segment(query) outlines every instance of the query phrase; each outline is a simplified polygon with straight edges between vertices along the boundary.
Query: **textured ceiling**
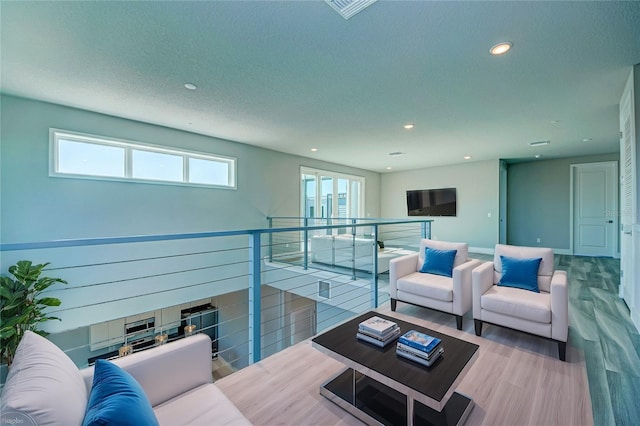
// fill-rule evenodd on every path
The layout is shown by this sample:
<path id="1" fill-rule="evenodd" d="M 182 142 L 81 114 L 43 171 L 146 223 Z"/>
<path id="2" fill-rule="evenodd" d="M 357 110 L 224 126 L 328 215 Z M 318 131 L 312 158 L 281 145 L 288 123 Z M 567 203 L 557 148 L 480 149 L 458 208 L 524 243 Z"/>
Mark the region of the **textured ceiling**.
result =
<path id="1" fill-rule="evenodd" d="M 376 171 L 385 172 L 464 162 L 463 156 L 472 155 L 472 161 L 493 159 L 532 160 L 535 153 L 549 158 L 617 152 L 619 141 L 618 104 L 632 65 L 640 63 L 640 2 L 461 2 L 379 1 L 347 21 L 322 1 L 112 2 L 1 2 L 1 89 L 4 93 L 58 103 Z M 514 46 L 509 54 L 496 58 L 488 54 L 489 46 L 508 39 Z M 529 141 L 552 140 L 549 146 L 531 148 Z M 199 89 L 189 92 L 182 84 L 195 83 Z M 413 121 L 417 127 L 407 132 L 402 125 Z M 391 151 L 405 152 L 405 156 L 389 157 Z"/>

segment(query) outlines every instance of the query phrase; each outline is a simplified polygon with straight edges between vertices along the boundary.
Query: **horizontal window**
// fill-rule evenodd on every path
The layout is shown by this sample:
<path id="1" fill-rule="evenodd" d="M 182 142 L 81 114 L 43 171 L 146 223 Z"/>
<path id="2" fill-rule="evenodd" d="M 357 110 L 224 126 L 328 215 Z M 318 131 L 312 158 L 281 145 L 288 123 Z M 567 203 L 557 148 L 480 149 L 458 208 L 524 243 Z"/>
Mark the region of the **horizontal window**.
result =
<path id="1" fill-rule="evenodd" d="M 179 182 L 183 181 L 184 169 L 183 171 L 184 162 L 183 157 L 177 155 L 132 149 L 132 179 L 142 179 Z"/>
<path id="2" fill-rule="evenodd" d="M 51 145 L 51 166 L 50 175 L 67 177 L 149 182 L 156 183 L 232 188 L 236 188 L 236 159 L 232 158 L 171 148 L 171 149 L 129 141 L 125 141 L 51 129 L 50 133 Z"/>

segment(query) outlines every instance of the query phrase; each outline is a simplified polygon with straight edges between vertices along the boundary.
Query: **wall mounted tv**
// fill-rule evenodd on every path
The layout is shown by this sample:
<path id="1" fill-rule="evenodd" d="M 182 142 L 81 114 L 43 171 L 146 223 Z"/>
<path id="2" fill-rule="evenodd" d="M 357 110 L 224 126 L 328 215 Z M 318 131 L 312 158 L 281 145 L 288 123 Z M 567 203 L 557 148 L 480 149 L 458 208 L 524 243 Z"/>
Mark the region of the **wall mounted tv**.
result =
<path id="1" fill-rule="evenodd" d="M 409 216 L 456 216 L 457 209 L 456 204 L 457 201 L 456 188 L 444 188 L 442 189 L 407 190 L 407 207 Z"/>

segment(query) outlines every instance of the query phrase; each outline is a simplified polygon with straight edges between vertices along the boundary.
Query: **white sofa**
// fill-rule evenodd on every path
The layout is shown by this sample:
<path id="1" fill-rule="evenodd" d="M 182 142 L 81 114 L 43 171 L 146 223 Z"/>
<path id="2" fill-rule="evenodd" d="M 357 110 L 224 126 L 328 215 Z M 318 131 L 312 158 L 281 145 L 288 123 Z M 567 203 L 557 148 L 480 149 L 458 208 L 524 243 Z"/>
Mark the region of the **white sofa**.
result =
<path id="1" fill-rule="evenodd" d="M 207 334 L 202 333 L 114 360 L 113 362 L 128 372 L 140 383 L 152 406 L 160 425 L 247 425 L 251 424 L 212 381 L 211 339 Z M 90 393 L 93 377 L 93 366 L 80 371 Z"/>
<path id="2" fill-rule="evenodd" d="M 392 259 L 389 265 L 389 281 L 391 304 L 392 311 L 396 311 L 397 301 L 400 301 L 452 314 L 456 316 L 456 325 L 458 330 L 462 330 L 462 318 L 471 308 L 471 271 L 482 262 L 468 257 L 468 244 L 421 239 L 420 252 Z M 426 247 L 441 250 L 457 250 L 454 260 L 452 277 L 419 272 L 425 262 L 425 251 Z"/>
<path id="3" fill-rule="evenodd" d="M 206 334 L 198 334 L 112 361 L 126 371 L 140 384 L 151 405 L 160 425 L 247 425 L 251 424 L 212 381 L 211 340 Z M 16 413 L 18 417 L 28 419 L 39 426 L 50 425 L 78 425 L 82 423 L 93 380 L 93 367 L 78 370 L 68 356 L 47 339 L 27 331 L 21 342 L 3 390 L 1 407 L 3 413 Z"/>
<path id="4" fill-rule="evenodd" d="M 354 259 L 354 246 L 355 248 L 355 269 L 359 269 L 371 271 L 372 259 L 375 245 L 377 249 L 376 242 L 372 239 L 368 239 L 359 237 L 353 238 L 352 234 L 345 234 L 343 235 L 318 235 L 311 237 L 310 244 L 311 258 L 312 262 L 321 263 L 329 265 L 350 268 L 354 266 L 352 259 Z"/>
<path id="5" fill-rule="evenodd" d="M 559 357 L 563 362 L 566 358 L 566 345 L 568 334 L 568 285 L 566 271 L 554 271 L 554 257 L 553 250 L 549 248 L 513 246 L 498 244 L 495 249 L 494 261 L 484 263 L 472 272 L 473 292 L 473 313 L 476 335 L 480 336 L 484 322 L 522 331 L 557 341 Z M 503 268 L 500 255 L 514 258 L 525 259 L 542 258 L 538 270 L 537 281 L 539 293 L 523 289 L 496 285 L 502 277 Z"/>

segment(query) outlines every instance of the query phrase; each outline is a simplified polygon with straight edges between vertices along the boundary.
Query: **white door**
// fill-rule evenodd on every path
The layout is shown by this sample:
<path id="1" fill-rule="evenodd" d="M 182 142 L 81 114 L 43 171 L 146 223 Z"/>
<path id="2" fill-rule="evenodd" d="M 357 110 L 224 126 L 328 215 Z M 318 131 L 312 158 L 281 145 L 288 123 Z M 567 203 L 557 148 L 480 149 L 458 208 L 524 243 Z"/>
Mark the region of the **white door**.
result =
<path id="1" fill-rule="evenodd" d="M 617 230 L 617 162 L 606 162 L 572 165 L 574 189 L 573 219 L 574 255 L 614 257 L 616 252 Z"/>
<path id="2" fill-rule="evenodd" d="M 634 113 L 633 76 L 632 72 L 623 93 L 620 103 L 620 119 L 621 139 L 620 143 L 621 161 L 620 191 L 621 197 L 620 225 L 621 278 L 619 294 L 625 301 L 629 308 L 633 311 L 634 304 L 634 288 L 633 284 L 634 270 L 634 254 L 633 233 L 635 198 L 635 190 L 634 186 L 635 180 L 635 128 L 633 119 Z"/>

